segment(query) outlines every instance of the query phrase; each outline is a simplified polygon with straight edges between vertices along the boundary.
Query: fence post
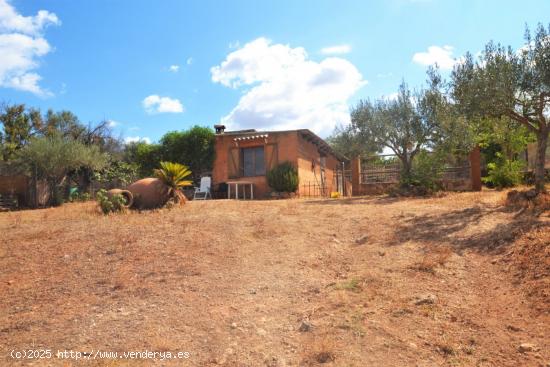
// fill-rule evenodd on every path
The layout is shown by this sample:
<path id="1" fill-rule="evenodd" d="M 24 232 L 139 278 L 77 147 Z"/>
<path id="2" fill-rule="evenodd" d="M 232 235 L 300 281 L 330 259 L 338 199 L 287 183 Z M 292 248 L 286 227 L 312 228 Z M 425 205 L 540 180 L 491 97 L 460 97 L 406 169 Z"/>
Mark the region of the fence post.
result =
<path id="1" fill-rule="evenodd" d="M 361 195 L 360 188 L 361 161 L 360 157 L 357 156 L 351 160 L 351 164 L 352 184 L 352 196 L 354 196 Z"/>
<path id="2" fill-rule="evenodd" d="M 470 176 L 472 188 L 473 191 L 481 191 L 481 157 L 480 150 L 479 146 L 475 146 L 469 155 L 470 167 Z"/>

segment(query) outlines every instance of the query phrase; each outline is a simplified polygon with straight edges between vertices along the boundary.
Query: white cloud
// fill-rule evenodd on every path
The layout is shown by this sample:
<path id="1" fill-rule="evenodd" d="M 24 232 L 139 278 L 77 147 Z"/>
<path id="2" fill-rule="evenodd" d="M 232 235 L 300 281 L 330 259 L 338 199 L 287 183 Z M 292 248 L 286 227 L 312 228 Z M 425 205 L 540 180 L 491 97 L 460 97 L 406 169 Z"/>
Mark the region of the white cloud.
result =
<path id="1" fill-rule="evenodd" d="M 173 65 L 169 66 L 169 71 L 173 72 L 175 73 L 179 71 L 180 66 L 178 65 Z"/>
<path id="2" fill-rule="evenodd" d="M 191 65 L 193 62 L 194 61 L 192 57 L 188 57 L 190 58 L 187 58 L 186 63 L 187 65 Z"/>
<path id="3" fill-rule="evenodd" d="M 347 101 L 358 89 L 367 83 L 354 65 L 341 58 L 330 57 L 318 62 L 310 60 L 304 48 L 300 47 L 292 48 L 287 45 L 275 44 L 264 38 L 259 38 L 230 53 L 220 65 L 211 68 L 212 80 L 228 87 L 246 89 L 235 108 L 220 121 L 232 129 L 249 128 L 281 130 L 287 129 L 308 128 L 323 136 L 331 133 L 336 125 L 349 123 L 350 119 Z"/>
<path id="4" fill-rule="evenodd" d="M 351 46 L 346 44 L 342 44 L 344 45 L 337 45 L 326 47 L 321 49 L 321 53 L 327 55 L 346 54 L 350 52 L 351 52 Z"/>
<path id="5" fill-rule="evenodd" d="M 41 10 L 34 16 L 23 16 L 17 13 L 14 7 L 6 0 L 0 0 L 0 32 L 13 32 L 39 36 L 45 27 L 51 24 L 55 25 L 60 24 L 60 22 L 56 15 L 45 10 Z"/>
<path id="6" fill-rule="evenodd" d="M 33 93 L 40 96 L 48 96 L 52 93 L 43 89 L 38 84 L 41 79 L 40 75 L 35 72 L 39 65 L 38 59 L 51 51 L 51 47 L 43 35 L 44 29 L 49 25 L 59 25 L 60 22 L 56 15 L 42 9 L 34 16 L 23 16 L 17 13 L 14 7 L 6 0 L 0 0 L 0 56 L 0 87 L 12 88 Z"/>
<path id="7" fill-rule="evenodd" d="M 116 121 L 112 120 L 107 120 L 107 125 L 108 127 L 113 128 L 119 125 L 120 125 L 120 123 Z"/>
<path id="8" fill-rule="evenodd" d="M 443 70 L 451 70 L 457 61 L 453 56 L 454 47 L 446 45 L 442 47 L 436 46 L 429 46 L 427 52 L 419 52 L 414 54 L 412 61 L 419 64 L 427 66 L 436 64 Z"/>
<path id="9" fill-rule="evenodd" d="M 125 144 L 140 142 L 144 142 L 148 144 L 152 143 L 151 142 L 151 139 L 148 137 L 132 136 L 130 137 L 126 137 L 124 140 Z"/>
<path id="10" fill-rule="evenodd" d="M 179 100 L 167 97 L 162 97 L 158 95 L 150 95 L 143 100 L 142 104 L 145 109 L 147 113 L 151 114 L 158 113 L 180 113 L 184 111 L 183 106 Z"/>

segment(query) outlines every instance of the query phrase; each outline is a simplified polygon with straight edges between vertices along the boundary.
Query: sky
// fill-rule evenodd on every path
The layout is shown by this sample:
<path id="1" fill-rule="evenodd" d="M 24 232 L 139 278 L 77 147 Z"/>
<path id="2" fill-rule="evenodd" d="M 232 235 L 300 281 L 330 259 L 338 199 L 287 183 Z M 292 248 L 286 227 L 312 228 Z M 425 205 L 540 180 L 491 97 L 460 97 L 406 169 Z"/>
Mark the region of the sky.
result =
<path id="1" fill-rule="evenodd" d="M 349 124 L 349 109 L 361 99 L 392 98 L 403 80 L 412 88 L 419 88 L 425 82 L 427 66 L 437 64 L 445 76 L 465 52 L 477 54 L 490 39 L 517 48 L 521 47 L 526 24 L 533 30 L 539 22 L 550 23 L 550 1 L 546 0 L 389 0 L 383 1 L 265 0 L 261 1 L 107 0 L 82 1 L 62 0 L 0 0 L 0 103 L 21 103 L 43 110 L 71 110 L 85 124 L 108 120 L 114 133 L 126 141 L 158 141 L 167 131 L 182 130 L 195 125 L 206 126 L 222 123 L 230 130 L 243 129 L 273 130 L 307 128 L 324 137 L 330 135 L 336 126 Z"/>

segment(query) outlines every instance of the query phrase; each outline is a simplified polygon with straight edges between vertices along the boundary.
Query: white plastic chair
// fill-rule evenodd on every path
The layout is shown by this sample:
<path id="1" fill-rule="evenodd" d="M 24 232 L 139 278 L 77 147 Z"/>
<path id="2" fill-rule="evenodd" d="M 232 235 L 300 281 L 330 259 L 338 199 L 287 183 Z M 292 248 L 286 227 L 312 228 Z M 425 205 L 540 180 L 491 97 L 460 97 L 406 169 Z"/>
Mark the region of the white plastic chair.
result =
<path id="1" fill-rule="evenodd" d="M 211 188 L 211 177 L 201 177 L 200 187 L 195 187 L 195 190 L 193 199 L 196 200 L 204 200 L 208 198 L 209 195 L 211 199 L 212 197 L 210 192 Z"/>

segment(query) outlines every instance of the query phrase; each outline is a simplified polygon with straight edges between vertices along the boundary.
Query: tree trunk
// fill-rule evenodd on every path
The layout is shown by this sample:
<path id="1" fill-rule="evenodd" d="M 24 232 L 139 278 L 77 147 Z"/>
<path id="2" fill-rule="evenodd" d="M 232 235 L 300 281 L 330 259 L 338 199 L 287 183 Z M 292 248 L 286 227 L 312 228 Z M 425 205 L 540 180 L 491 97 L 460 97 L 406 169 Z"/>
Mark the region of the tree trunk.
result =
<path id="1" fill-rule="evenodd" d="M 82 193 L 89 193 L 92 180 L 92 170 L 88 168 L 84 168 L 81 173 L 80 173 L 78 178 L 83 178 L 78 182 L 79 186 L 82 184 L 82 187 L 79 187 L 79 191 L 80 189 Z"/>
<path id="2" fill-rule="evenodd" d="M 535 165 L 535 188 L 538 193 L 545 191 L 545 165 L 546 153 L 548 142 L 549 131 L 549 127 L 547 127 L 542 129 L 538 134 L 537 139 L 537 147 Z"/>
<path id="3" fill-rule="evenodd" d="M 58 181 L 54 178 L 49 177 L 46 180 L 50 194 L 49 192 L 49 197 L 47 201 L 45 203 L 46 206 L 55 206 L 55 203 L 57 195 L 57 187 L 56 182 Z"/>
<path id="4" fill-rule="evenodd" d="M 409 183 L 411 174 L 412 166 L 411 158 L 409 156 L 405 155 L 401 160 L 402 166 L 403 164 L 401 175 L 401 181 L 405 180 L 405 182 Z"/>

